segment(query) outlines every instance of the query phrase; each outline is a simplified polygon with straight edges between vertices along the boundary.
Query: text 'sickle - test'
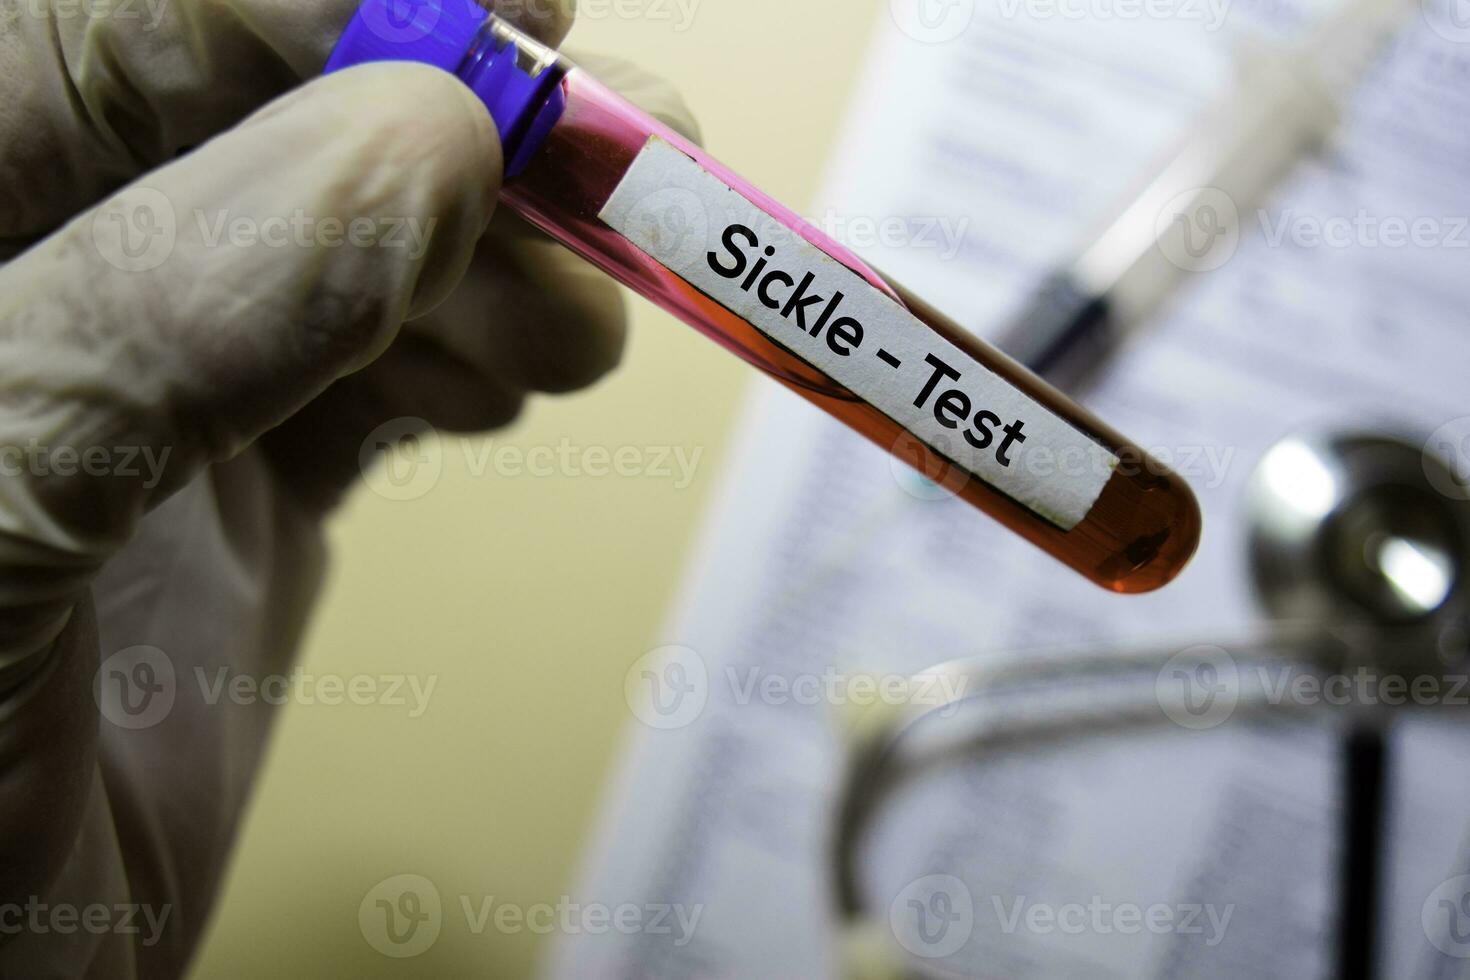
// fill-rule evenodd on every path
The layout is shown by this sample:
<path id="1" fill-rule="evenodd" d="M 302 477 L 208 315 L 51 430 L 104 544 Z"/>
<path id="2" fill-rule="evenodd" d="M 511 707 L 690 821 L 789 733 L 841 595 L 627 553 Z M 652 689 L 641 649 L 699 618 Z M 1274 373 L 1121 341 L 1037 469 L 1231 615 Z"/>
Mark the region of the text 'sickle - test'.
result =
<path id="1" fill-rule="evenodd" d="M 793 275 L 780 269 L 766 271 L 769 259 L 777 253 L 774 245 L 765 245 L 761 257 L 751 264 L 740 243 L 760 249 L 761 243 L 755 231 L 739 223 L 730 225 L 721 237 L 721 244 L 732 260 L 727 267 L 716 252 L 708 252 L 706 258 L 711 270 L 722 277 L 734 280 L 744 277 L 739 286 L 746 292 L 753 291 L 763 306 L 776 311 L 798 329 L 814 338 L 822 338 L 833 355 L 847 357 L 862 346 L 866 331 L 861 321 L 841 313 L 845 293 L 834 289 L 829 300 L 812 290 L 816 275 L 807 271 L 798 284 Z M 932 399 L 934 417 L 944 428 L 961 429 L 964 440 L 978 450 L 988 449 L 997 438 L 992 427 L 1000 427 L 1003 434 L 994 454 L 1001 466 L 1011 466 L 1009 451 L 1014 443 L 1025 441 L 1024 421 L 1019 418 L 1004 424 L 1000 416 L 982 407 L 971 419 L 972 400 L 962 389 L 948 388 Z M 923 358 L 930 374 L 912 405 L 922 409 L 931 403 L 931 396 L 942 381 L 962 381 L 961 372 L 932 353 Z M 896 372 L 904 366 L 902 360 L 886 349 L 878 346 L 873 355 Z M 807 311 L 818 306 L 821 310 L 808 328 Z M 791 290 L 783 301 L 775 290 L 780 285 Z"/>
<path id="2" fill-rule="evenodd" d="M 328 71 L 376 60 L 417 60 L 456 74 L 485 103 L 497 125 L 506 166 L 501 198 L 515 212 L 601 269 L 1106 589 L 1132 593 L 1158 588 L 1178 574 L 1196 549 L 1200 530 L 1199 505 L 1183 480 L 1104 423 L 865 264 L 857 256 L 561 56 L 468 0 L 425 0 L 406 16 L 388 0 L 363 0 L 328 63 Z"/>

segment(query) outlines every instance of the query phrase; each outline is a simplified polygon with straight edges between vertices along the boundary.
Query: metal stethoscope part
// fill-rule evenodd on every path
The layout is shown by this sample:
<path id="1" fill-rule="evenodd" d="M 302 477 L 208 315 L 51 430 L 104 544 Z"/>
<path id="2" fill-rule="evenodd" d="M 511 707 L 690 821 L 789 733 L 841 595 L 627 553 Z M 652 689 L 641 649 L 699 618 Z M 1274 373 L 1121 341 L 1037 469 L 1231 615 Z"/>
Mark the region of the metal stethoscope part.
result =
<path id="1" fill-rule="evenodd" d="M 1390 436 L 1352 433 L 1283 440 L 1270 449 L 1253 475 L 1247 501 L 1251 573 L 1261 605 L 1274 619 L 1367 628 L 1392 642 L 1374 647 L 1373 665 L 1385 669 L 1439 671 L 1464 659 L 1470 615 L 1470 505 L 1445 489 L 1459 485 L 1447 465 L 1420 447 Z"/>
<path id="2" fill-rule="evenodd" d="M 947 684 L 926 684 L 926 689 L 958 692 L 951 699 L 877 709 L 856 720 L 832 838 L 832 889 L 843 932 L 849 976 L 905 976 L 919 969 L 886 933 L 886 910 L 875 908 L 859 877 L 860 849 L 875 814 L 898 789 L 921 773 L 1013 749 L 1185 720 L 1185 705 L 1164 680 L 1178 670 L 1217 673 L 1223 658 L 1239 681 L 1249 676 L 1246 665 L 1285 667 L 1331 677 L 1366 668 L 1409 677 L 1464 671 L 1470 626 L 1470 502 L 1445 490 L 1459 486 L 1448 466 L 1416 444 L 1385 433 L 1343 432 L 1283 439 L 1268 451 L 1251 477 L 1245 501 L 1249 566 L 1259 603 L 1272 620 L 1261 632 L 1218 646 L 1165 645 L 1138 651 L 1100 650 L 1006 661 L 988 655 L 940 664 L 919 676 L 946 678 Z M 1346 771 L 1367 767 L 1381 742 L 1382 711 L 1352 706 Z M 1349 837 L 1376 834 L 1381 785 L 1348 787 Z M 1268 697 L 1264 687 L 1241 682 L 1231 694 L 1231 717 L 1292 708 Z M 1376 889 L 1376 857 L 1344 869 L 1348 891 Z M 1348 962 L 1372 960 L 1360 934 L 1342 954 Z M 1370 907 L 1343 913 L 1356 918 L 1372 915 Z M 1365 964 L 1353 972 L 1368 977 Z"/>

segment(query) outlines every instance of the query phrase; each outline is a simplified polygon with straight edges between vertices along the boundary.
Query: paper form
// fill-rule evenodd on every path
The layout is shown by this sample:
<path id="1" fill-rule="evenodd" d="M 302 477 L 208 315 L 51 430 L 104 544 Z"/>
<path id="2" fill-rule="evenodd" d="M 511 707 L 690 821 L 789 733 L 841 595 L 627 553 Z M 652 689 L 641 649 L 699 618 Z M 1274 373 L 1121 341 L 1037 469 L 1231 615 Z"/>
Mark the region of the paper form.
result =
<path id="1" fill-rule="evenodd" d="M 667 935 L 577 934 L 558 944 L 550 973 L 566 978 L 835 976 L 839 963 L 827 853 L 842 756 L 840 717 L 851 689 L 819 687 L 826 676 L 908 674 L 949 658 L 1080 644 L 1131 649 L 1186 637 L 1205 643 L 1261 620 L 1245 569 L 1240 497 L 1253 465 L 1275 440 L 1302 427 L 1398 424 L 1428 432 L 1466 413 L 1464 370 L 1470 356 L 1464 309 L 1470 238 L 1454 217 L 1470 214 L 1470 50 L 1414 18 L 1363 83 L 1331 152 L 1300 166 L 1261 216 L 1245 216 L 1240 249 L 1224 267 L 1188 280 L 1168 309 L 1109 364 L 1082 400 L 1120 430 L 1174 464 L 1198 491 L 1207 521 L 1201 552 L 1181 579 L 1157 594 L 1124 598 L 1103 592 L 958 501 L 939 495 L 878 450 L 776 386 L 762 384 L 747 413 L 735 462 L 664 642 L 683 646 L 681 673 L 634 676 L 696 689 L 703 709 L 666 729 L 637 723 L 580 900 L 683 903 L 704 909 L 693 940 L 676 947 Z M 1163 728 L 954 767 L 892 802 L 865 845 L 865 875 L 882 908 L 913 881 L 935 873 L 961 878 L 972 900 L 969 942 L 928 969 L 1011 979 L 1074 977 L 1322 978 L 1332 974 L 1338 753 L 1328 710 L 1306 719 L 1229 723 L 1206 733 Z M 1246 28 L 1290 35 L 1327 8 L 1294 2 L 1231 6 L 1218 31 L 1197 20 L 1069 21 L 998 1 L 981 4 L 970 31 L 944 45 L 917 44 L 884 18 L 831 176 L 812 216 L 828 225 L 906 216 L 913 235 L 905 244 L 849 241 L 864 257 L 982 335 L 999 327 L 1052 265 L 1064 259 L 1229 76 L 1231 39 Z M 1470 741 L 1451 720 L 1412 720 L 1396 733 L 1395 819 L 1385 945 L 1394 977 L 1470 975 L 1454 941 L 1431 942 L 1423 911 L 1435 888 L 1470 869 L 1470 805 L 1462 773 Z M 1376 245 L 1360 220 L 1346 246 L 1310 244 L 1312 234 L 1362 215 L 1433 219 L 1439 247 Z M 1215 944 L 1207 932 L 1125 932 L 1126 906 L 1232 908 Z M 1074 905 L 1102 907 L 1104 925 L 1070 933 L 1045 918 Z M 955 248 L 923 246 L 919 228 L 964 225 Z M 827 693 L 802 704 L 802 683 Z"/>

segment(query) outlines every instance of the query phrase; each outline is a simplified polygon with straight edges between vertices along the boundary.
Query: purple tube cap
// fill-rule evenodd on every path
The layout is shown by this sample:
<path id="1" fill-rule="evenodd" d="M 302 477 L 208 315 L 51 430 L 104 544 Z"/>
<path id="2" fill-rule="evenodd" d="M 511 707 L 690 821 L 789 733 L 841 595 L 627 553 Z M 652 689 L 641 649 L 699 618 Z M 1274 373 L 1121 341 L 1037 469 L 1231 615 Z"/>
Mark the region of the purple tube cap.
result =
<path id="1" fill-rule="evenodd" d="M 325 67 L 326 73 L 374 61 L 414 61 L 431 65 L 455 75 L 479 97 L 496 124 L 506 158 L 506 177 L 515 176 L 525 167 L 564 108 L 563 94 L 555 83 L 561 75 L 544 72 L 532 77 L 518 65 L 515 44 L 475 42 L 490 13 L 473 0 L 363 0 L 342 34 Z"/>
<path id="2" fill-rule="evenodd" d="M 436 66 L 451 73 L 456 72 L 477 32 L 488 16 L 487 10 L 472 0 L 363 0 L 346 27 L 324 68 L 326 73 L 363 63 L 381 61 L 416 61 Z"/>

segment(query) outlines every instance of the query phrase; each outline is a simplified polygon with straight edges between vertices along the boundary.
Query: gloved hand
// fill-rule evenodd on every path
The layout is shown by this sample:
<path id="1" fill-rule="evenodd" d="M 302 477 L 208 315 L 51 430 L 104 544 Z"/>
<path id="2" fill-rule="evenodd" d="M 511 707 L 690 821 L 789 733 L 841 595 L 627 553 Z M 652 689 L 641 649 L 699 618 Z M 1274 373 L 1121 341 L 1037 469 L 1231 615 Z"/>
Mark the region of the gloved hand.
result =
<path id="1" fill-rule="evenodd" d="M 624 331 L 619 296 L 611 282 L 504 214 L 492 218 L 502 166 L 495 129 L 482 105 L 451 76 L 420 65 L 367 65 L 300 85 L 318 73 L 355 0 L 0 0 L 0 269 L 0 975 L 174 976 L 182 972 L 205 924 L 269 723 L 270 705 L 210 699 L 195 679 L 222 666 L 254 676 L 287 669 L 321 570 L 318 520 L 358 470 L 361 439 L 385 420 L 413 415 L 450 429 L 480 429 L 511 419 L 528 390 L 558 391 L 590 383 L 616 362 Z M 643 77 L 601 62 L 597 73 L 678 129 L 693 128 L 675 96 Z M 521 27 L 555 44 L 570 24 L 570 10 L 541 0 L 522 7 Z M 98 711 L 115 702 L 138 714 Z"/>

